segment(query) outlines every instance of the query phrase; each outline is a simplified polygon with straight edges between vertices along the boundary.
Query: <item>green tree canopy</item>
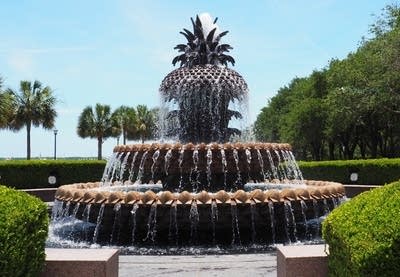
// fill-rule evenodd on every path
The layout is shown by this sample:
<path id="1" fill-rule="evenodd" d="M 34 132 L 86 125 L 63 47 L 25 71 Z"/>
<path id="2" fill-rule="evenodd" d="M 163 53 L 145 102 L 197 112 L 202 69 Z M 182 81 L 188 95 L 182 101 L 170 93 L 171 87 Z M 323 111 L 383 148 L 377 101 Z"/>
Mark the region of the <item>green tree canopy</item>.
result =
<path id="1" fill-rule="evenodd" d="M 102 105 L 97 103 L 94 108 L 88 105 L 82 112 L 79 117 L 78 121 L 77 134 L 82 138 L 90 138 L 97 139 L 98 151 L 98 160 L 102 160 L 102 145 L 105 139 L 113 135 L 113 127 L 111 115 L 111 109 L 109 105 Z"/>
<path id="2" fill-rule="evenodd" d="M 53 93 L 52 89 L 48 86 L 43 87 L 40 81 L 35 80 L 32 84 L 30 81 L 21 81 L 20 84 L 19 93 L 11 89 L 7 89 L 6 93 L 12 96 L 15 100 L 15 112 L 10 123 L 10 128 L 16 132 L 24 127 L 26 127 L 27 132 L 27 159 L 31 159 L 31 130 L 32 126 L 37 127 L 41 126 L 45 129 L 53 129 L 57 114 L 55 107 L 57 101 Z"/>

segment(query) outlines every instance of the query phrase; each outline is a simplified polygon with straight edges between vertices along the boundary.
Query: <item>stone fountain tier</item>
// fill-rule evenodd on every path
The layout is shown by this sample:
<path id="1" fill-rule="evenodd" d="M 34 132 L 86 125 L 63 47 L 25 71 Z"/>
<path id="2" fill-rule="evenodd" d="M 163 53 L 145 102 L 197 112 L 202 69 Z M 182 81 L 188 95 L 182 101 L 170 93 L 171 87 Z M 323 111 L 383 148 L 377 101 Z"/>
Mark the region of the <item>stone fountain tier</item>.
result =
<path id="1" fill-rule="evenodd" d="M 165 77 L 160 86 L 160 95 L 167 111 L 166 115 L 161 117 L 167 122 L 177 122 L 179 126 L 174 126 L 162 131 L 166 136 L 178 136 L 180 142 L 192 142 L 197 143 L 204 142 L 208 143 L 213 142 L 227 142 L 232 135 L 240 135 L 240 130 L 228 126 L 232 118 L 241 119 L 243 116 L 240 110 L 236 110 L 231 106 L 235 103 L 242 103 L 247 106 L 248 87 L 245 81 L 240 74 L 233 70 L 226 67 L 208 64 L 188 67 L 181 67 L 172 71 Z"/>
<path id="2" fill-rule="evenodd" d="M 181 67 L 170 72 L 163 80 L 160 87 L 160 92 L 169 100 L 181 97 L 182 94 L 188 92 L 199 92 L 200 88 L 204 89 L 204 87 L 216 92 L 228 93 L 229 96 L 236 99 L 242 99 L 248 92 L 248 88 L 247 84 L 241 75 L 237 72 L 227 67 L 217 66 L 209 64 L 204 65 L 197 65 L 190 67 Z"/>
<path id="3" fill-rule="evenodd" d="M 177 143 L 173 144 L 163 144 L 156 143 L 152 144 L 123 145 L 114 147 L 114 159 L 120 162 L 116 165 L 120 172 L 118 180 L 123 182 L 128 180 L 133 183 L 162 183 L 164 189 L 174 191 L 179 190 L 198 191 L 205 190 L 214 192 L 223 189 L 228 191 L 242 189 L 245 183 L 270 181 L 276 179 L 298 180 L 302 179 L 300 171 L 295 161 L 289 144 L 266 143 L 230 143 L 220 144 L 216 143 L 204 144 L 194 144 L 190 143 L 184 144 Z M 109 166 L 105 173 L 103 180 L 114 181 L 118 178 L 111 176 L 115 171 Z"/>
<path id="4" fill-rule="evenodd" d="M 315 224 L 315 229 L 311 229 L 307 223 L 326 214 L 338 205 L 340 201 L 345 195 L 344 187 L 340 183 L 317 181 L 305 181 L 305 186 L 296 188 L 279 190 L 272 189 L 263 191 L 259 189 L 247 192 L 240 190 L 233 192 L 220 191 L 213 193 L 202 191 L 198 193 L 161 191 L 157 194 L 150 190 L 145 192 L 131 191 L 105 191 L 100 187 L 100 183 L 84 183 L 60 186 L 56 193 L 56 199 L 60 208 L 58 212 L 66 216 L 70 215 L 96 225 L 93 236 L 89 236 L 94 243 L 128 245 L 134 243 L 138 245 L 155 242 L 159 245 L 171 243 L 176 244 L 197 243 L 204 244 L 228 244 L 233 242 L 244 243 L 260 242 L 265 243 L 281 243 L 300 240 L 308 240 L 319 235 L 319 222 Z"/>

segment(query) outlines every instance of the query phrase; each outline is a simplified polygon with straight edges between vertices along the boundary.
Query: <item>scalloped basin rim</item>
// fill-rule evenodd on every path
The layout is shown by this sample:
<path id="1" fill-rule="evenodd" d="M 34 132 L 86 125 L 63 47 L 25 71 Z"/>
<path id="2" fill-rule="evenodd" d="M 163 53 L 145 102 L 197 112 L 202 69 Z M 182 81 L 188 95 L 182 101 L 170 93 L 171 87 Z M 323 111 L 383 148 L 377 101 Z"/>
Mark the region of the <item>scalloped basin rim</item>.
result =
<path id="1" fill-rule="evenodd" d="M 173 205 L 174 204 L 189 204 L 194 201 L 198 204 L 210 204 L 214 202 L 218 204 L 226 203 L 229 204 L 240 204 L 245 203 L 250 204 L 264 202 L 272 202 L 295 201 L 315 199 L 325 199 L 341 197 L 345 197 L 345 190 L 342 184 L 335 182 L 324 181 L 306 180 L 305 185 L 296 187 L 295 185 L 291 188 L 261 190 L 259 188 L 249 191 L 238 190 L 233 192 L 227 192 L 223 190 L 214 193 L 203 191 L 196 193 L 192 193 L 185 191 L 177 193 L 165 190 L 157 193 L 150 190 L 144 192 L 132 191 L 106 191 L 99 189 L 101 182 L 87 183 L 79 183 L 60 186 L 56 192 L 55 198 L 61 201 L 82 202 L 87 204 L 92 203 L 97 203 L 114 204 L 118 203 L 127 205 L 138 204 L 146 205 L 159 204 Z"/>

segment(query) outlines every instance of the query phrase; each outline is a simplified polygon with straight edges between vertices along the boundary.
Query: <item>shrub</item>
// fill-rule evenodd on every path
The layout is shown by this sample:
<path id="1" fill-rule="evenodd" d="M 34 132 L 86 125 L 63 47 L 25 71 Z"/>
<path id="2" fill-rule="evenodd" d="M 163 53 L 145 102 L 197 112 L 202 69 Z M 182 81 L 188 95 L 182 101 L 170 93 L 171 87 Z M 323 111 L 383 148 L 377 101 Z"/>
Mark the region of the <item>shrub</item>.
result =
<path id="1" fill-rule="evenodd" d="M 0 185 L 0 276 L 36 276 L 40 273 L 45 260 L 45 241 L 47 237 L 48 227 L 48 218 L 47 207 L 42 201 L 24 192 L 18 191 Z"/>
<path id="2" fill-rule="evenodd" d="M 305 179 L 323 180 L 334 181 L 346 184 L 350 183 L 350 174 L 354 172 L 358 172 L 358 184 L 373 185 L 382 185 L 396 181 L 400 179 L 400 159 L 390 159 L 384 158 L 382 159 L 356 160 L 321 161 L 319 162 L 299 162 L 299 165 Z"/>
<path id="3" fill-rule="evenodd" d="M 333 211 L 325 220 L 322 227 L 323 237 L 329 246 L 329 255 L 328 259 L 329 273 L 332 276 L 395 276 L 400 270 L 400 182 L 396 182 L 361 194 Z"/>
<path id="4" fill-rule="evenodd" d="M 20 189 L 32 188 L 57 187 L 60 185 L 81 182 L 85 182 L 100 181 L 103 173 L 106 161 L 91 160 L 13 160 L 11 161 L 0 161 L 0 179 L 2 183 L 5 183 L 9 186 Z M 48 179 L 50 175 L 56 176 L 57 183 L 53 184 L 49 184 Z"/>

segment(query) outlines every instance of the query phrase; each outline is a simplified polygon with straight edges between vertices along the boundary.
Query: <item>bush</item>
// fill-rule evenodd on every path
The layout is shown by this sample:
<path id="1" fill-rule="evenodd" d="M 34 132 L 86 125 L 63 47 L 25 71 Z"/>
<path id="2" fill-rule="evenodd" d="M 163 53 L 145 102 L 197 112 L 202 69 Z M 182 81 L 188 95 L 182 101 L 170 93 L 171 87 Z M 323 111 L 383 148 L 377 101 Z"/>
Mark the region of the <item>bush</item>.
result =
<path id="1" fill-rule="evenodd" d="M 319 161 L 321 162 L 299 162 L 299 165 L 305 179 L 322 180 L 334 181 L 346 184 L 351 183 L 350 178 L 350 174 L 354 172 L 358 172 L 358 184 L 373 185 L 382 185 L 396 181 L 400 179 L 400 159 L 390 159 L 385 158 L 381 159 L 357 160 Z"/>
<path id="2" fill-rule="evenodd" d="M 23 192 L 11 189 L 0 185 L 0 276 L 36 276 L 40 273 L 45 260 L 45 241 L 47 237 L 48 227 L 48 219 L 47 206 L 40 200 Z"/>
<path id="3" fill-rule="evenodd" d="M 322 227 L 323 237 L 329 246 L 329 255 L 328 259 L 329 273 L 332 276 L 394 276 L 400 272 L 400 182 L 396 182 L 361 194 L 333 211 L 325 220 Z"/>
<path id="4" fill-rule="evenodd" d="M 9 186 L 20 189 L 32 188 L 57 187 L 64 184 L 68 184 L 80 182 L 85 182 L 100 181 L 105 167 L 106 161 L 90 160 L 14 160 L 12 161 L 0 161 L 0 179 L 2 183 L 5 183 Z M 51 175 L 55 176 L 57 181 L 55 184 L 49 184 L 48 177 Z"/>

